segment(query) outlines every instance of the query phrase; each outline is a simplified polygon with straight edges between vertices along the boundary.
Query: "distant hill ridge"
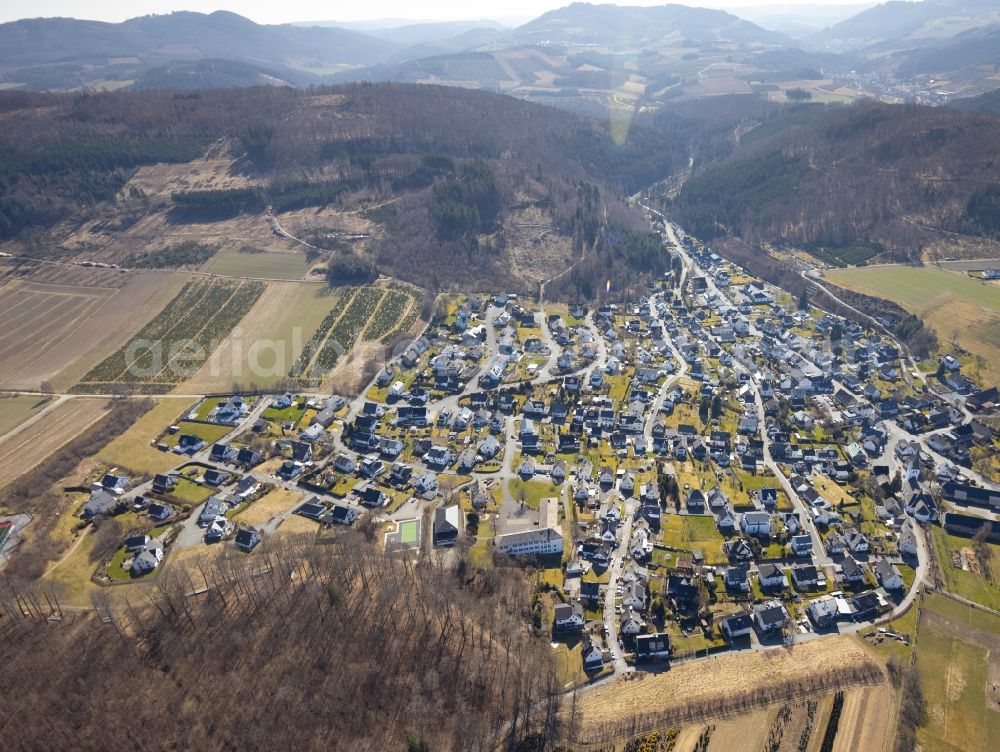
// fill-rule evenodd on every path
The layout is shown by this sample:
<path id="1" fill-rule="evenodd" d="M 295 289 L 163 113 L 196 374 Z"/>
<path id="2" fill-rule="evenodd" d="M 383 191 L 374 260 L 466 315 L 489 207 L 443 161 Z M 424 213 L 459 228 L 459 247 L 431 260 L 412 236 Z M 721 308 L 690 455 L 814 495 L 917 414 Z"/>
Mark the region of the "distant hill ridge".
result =
<path id="1" fill-rule="evenodd" d="M 137 17 L 118 24 L 66 18 L 43 18 L 22 20 L 0 25 L 0 68 L 19 68 L 87 57 L 104 59 L 131 56 L 158 59 L 226 58 L 259 63 L 286 63 L 293 60 L 362 65 L 374 64 L 397 48 L 394 43 L 354 31 L 333 27 L 305 27 L 290 25 L 261 25 L 232 12 L 218 11 L 208 14 L 180 10 L 172 14 Z"/>
<path id="2" fill-rule="evenodd" d="M 673 4 L 645 7 L 604 4 L 574 3 L 568 6 L 548 12 L 514 30 L 511 35 L 520 43 L 551 42 L 613 42 L 652 40 L 677 33 L 687 37 L 699 37 L 709 41 L 724 39 L 736 42 L 795 46 L 788 36 L 771 31 L 724 11 Z"/>

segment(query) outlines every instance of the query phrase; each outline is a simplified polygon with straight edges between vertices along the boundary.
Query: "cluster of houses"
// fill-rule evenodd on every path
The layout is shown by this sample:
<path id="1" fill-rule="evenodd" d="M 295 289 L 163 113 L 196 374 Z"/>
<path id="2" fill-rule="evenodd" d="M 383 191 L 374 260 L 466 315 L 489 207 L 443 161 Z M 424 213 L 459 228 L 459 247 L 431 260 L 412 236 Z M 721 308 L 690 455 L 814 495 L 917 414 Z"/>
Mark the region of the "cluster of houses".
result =
<path id="1" fill-rule="evenodd" d="M 235 509 L 253 498 L 260 491 L 261 485 L 252 475 L 246 475 L 241 478 L 229 489 L 221 490 L 209 497 L 203 505 L 198 520 L 198 526 L 204 529 L 204 539 L 206 543 L 215 543 L 231 537 L 236 527 L 230 520 L 228 514 Z M 206 471 L 206 475 L 212 471 Z"/>
<path id="2" fill-rule="evenodd" d="M 636 582 L 648 584 L 662 516 L 672 514 L 711 516 L 724 542 L 725 566 L 705 565 L 696 549 L 691 563 L 655 575 L 669 610 L 677 618 L 694 618 L 706 590 L 721 586 L 746 606 L 718 623 L 728 641 L 746 637 L 752 629 L 762 637 L 875 619 L 890 610 L 907 588 L 906 563 L 913 565 L 920 545 L 915 525 L 939 520 L 941 502 L 996 508 L 1000 496 L 962 478 L 974 452 L 995 452 L 995 434 L 988 424 L 965 415 L 1000 403 L 996 390 L 971 391 L 963 381 L 943 379 L 944 397 L 911 380 L 896 344 L 840 317 L 787 310 L 764 284 L 733 281 L 746 275 L 711 252 L 688 245 L 701 270 L 679 290 L 672 281 L 633 306 L 599 308 L 594 319 L 610 358 L 588 376 L 567 376 L 545 395 L 534 394 L 514 408 L 529 433 L 523 452 L 547 458 L 607 446 L 622 460 L 657 454 L 669 463 L 694 463 L 721 477 L 736 470 L 759 477 L 768 454 L 784 476 L 732 499 L 721 484 L 677 489 L 674 511 L 654 486 L 609 466 L 560 468 L 561 475 L 576 474 L 572 500 L 595 512 L 596 523 L 575 540 L 567 575 L 607 568 L 619 547 L 626 547 L 635 580 L 611 595 L 590 581 L 579 585 L 580 603 L 595 606 L 605 597 L 616 598 L 619 634 L 669 644 L 647 618 L 647 607 L 631 588 Z M 702 430 L 671 417 L 684 406 L 703 404 L 720 395 L 725 398 L 726 428 L 718 420 Z M 944 519 L 947 528 L 969 536 L 986 527 L 990 541 L 1000 537 L 1000 525 L 948 511 Z M 580 627 L 573 601 L 560 608 L 557 630 Z M 620 540 L 622 501 L 637 509 L 629 540 Z M 624 395 L 612 400 L 607 381 L 624 373 L 629 379 Z M 547 536 L 533 530 L 524 539 L 524 553 L 536 553 Z M 686 378 L 661 391 L 657 388 L 675 372 L 675 357 L 683 362 Z M 946 372 L 961 371 L 955 359 L 944 359 Z M 930 492 L 934 481 L 942 485 L 940 497 Z M 524 476 L 531 477 L 532 465 L 525 460 Z M 636 655 L 649 653 L 633 640 Z"/>

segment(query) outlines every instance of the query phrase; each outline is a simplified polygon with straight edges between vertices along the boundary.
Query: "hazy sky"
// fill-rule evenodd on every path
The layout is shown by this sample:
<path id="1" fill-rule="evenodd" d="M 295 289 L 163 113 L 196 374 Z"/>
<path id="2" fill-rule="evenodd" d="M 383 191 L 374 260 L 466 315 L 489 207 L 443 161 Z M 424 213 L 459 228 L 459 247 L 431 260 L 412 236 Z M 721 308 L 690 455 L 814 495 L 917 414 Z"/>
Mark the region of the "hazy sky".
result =
<path id="1" fill-rule="evenodd" d="M 363 2 L 308 0 L 286 3 L 268 0 L 125 0 L 1 0 L 0 5 L 0 21 L 39 17 L 62 16 L 110 21 L 119 21 L 140 15 L 185 10 L 208 12 L 220 9 L 231 10 L 260 23 L 277 23 L 314 20 L 354 21 L 382 18 L 442 19 L 495 19 L 508 22 L 528 20 L 550 9 L 566 6 L 571 0 L 426 0 L 416 3 L 411 0 L 367 0 Z M 812 0 L 679 0 L 683 4 L 702 7 L 731 8 L 754 6 L 808 6 L 818 4 Z M 628 0 L 620 5 L 663 5 L 667 0 Z M 860 0 L 820 0 L 820 5 L 858 5 Z"/>

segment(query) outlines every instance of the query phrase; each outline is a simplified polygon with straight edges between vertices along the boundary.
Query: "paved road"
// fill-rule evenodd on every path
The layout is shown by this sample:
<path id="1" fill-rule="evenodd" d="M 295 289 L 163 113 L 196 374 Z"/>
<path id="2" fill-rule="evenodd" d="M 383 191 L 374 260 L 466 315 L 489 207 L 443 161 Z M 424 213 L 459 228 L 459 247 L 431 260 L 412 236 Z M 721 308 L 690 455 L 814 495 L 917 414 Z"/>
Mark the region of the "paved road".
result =
<path id="1" fill-rule="evenodd" d="M 619 578 L 622 574 L 629 551 L 629 545 L 636 503 L 630 500 L 624 503 L 625 513 L 617 545 L 613 552 L 611 563 L 608 568 L 609 580 L 606 587 L 604 613 L 604 625 L 615 675 L 619 676 L 635 670 L 626 662 L 619 643 L 618 619 L 615 609 L 616 592 Z"/>
<path id="2" fill-rule="evenodd" d="M 0 567 L 3 566 L 16 546 L 20 537 L 20 534 L 27 525 L 31 522 L 32 518 L 30 514 L 17 514 L 7 517 L 0 517 L 0 520 L 13 522 L 13 524 L 3 542 L 0 546 Z"/>
<path id="3" fill-rule="evenodd" d="M 763 441 L 763 464 L 768 468 L 782 488 L 798 512 L 805 530 L 809 533 L 813 540 L 813 554 L 816 565 L 830 565 L 834 562 L 826 553 L 821 535 L 815 525 L 809 508 L 793 488 L 779 466 L 772 458 L 770 442 L 762 399 L 757 382 L 750 371 L 741 361 L 733 359 L 736 372 L 747 373 L 750 377 L 748 382 L 753 391 L 755 408 L 758 420 L 758 437 Z M 695 263 L 678 239 L 672 225 L 667 221 L 666 226 L 667 236 L 682 260 L 684 269 L 695 269 Z M 723 291 L 719 289 L 711 275 L 705 275 L 708 285 L 709 296 L 714 295 L 727 306 L 733 307 L 733 303 Z M 705 337 L 714 341 L 714 337 L 706 330 Z M 756 332 L 754 327 L 751 331 L 751 337 Z"/>

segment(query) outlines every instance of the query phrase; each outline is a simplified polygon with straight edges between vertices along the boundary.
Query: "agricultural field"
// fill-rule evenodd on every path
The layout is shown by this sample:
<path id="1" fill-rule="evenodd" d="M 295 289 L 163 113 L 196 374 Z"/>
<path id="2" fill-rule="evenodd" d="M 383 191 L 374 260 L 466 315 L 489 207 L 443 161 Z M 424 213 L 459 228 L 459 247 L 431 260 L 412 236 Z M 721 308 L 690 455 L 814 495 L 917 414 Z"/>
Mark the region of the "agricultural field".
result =
<path id="1" fill-rule="evenodd" d="M 761 690 L 770 690 L 807 681 L 824 679 L 832 681 L 834 672 L 858 669 L 877 675 L 883 670 L 867 649 L 858 640 L 845 636 L 802 643 L 792 651 L 776 650 L 728 655 L 678 664 L 666 673 L 642 675 L 637 679 L 603 685 L 577 697 L 576 708 L 580 722 L 580 741 L 592 744 L 608 743 L 616 739 L 615 727 L 629 725 L 638 712 L 644 714 L 651 708 L 664 717 L 686 705 L 700 706 L 704 704 L 720 714 L 726 703 Z M 657 725 L 654 719 L 648 719 L 651 728 Z"/>
<path id="2" fill-rule="evenodd" d="M 6 483 L 28 471 L 85 430 L 107 412 L 107 401 L 103 399 L 73 398 L 60 403 L 31 425 L 0 443 L 0 477 Z"/>
<path id="3" fill-rule="evenodd" d="M 776 705 L 752 712 L 678 728 L 673 752 L 732 752 L 736 750 L 768 750 L 772 752 L 818 752 L 824 742 L 837 693 Z M 874 752 L 883 749 L 892 732 L 893 692 L 885 684 L 874 687 L 848 688 L 841 693 L 841 710 L 835 722 L 835 733 L 831 732 L 832 752 Z"/>
<path id="4" fill-rule="evenodd" d="M 347 354 L 357 343 L 386 341 L 397 334 L 406 332 L 411 328 L 419 312 L 419 301 L 413 294 L 399 289 L 375 286 L 347 287 L 335 306 L 322 321 L 287 374 L 305 385 L 319 385 L 337 364 L 341 356 Z"/>
<path id="5" fill-rule="evenodd" d="M 962 273 L 952 272 L 933 266 L 879 266 L 879 267 L 830 270 L 826 272 L 826 277 L 835 284 L 894 301 L 909 310 L 917 312 L 938 306 L 949 299 L 956 298 L 1000 312 L 1000 288 L 985 282 L 975 280 Z"/>
<path id="6" fill-rule="evenodd" d="M 0 438 L 45 408 L 51 402 L 50 398 L 27 395 L 0 395 Z"/>
<path id="7" fill-rule="evenodd" d="M 81 391 L 99 391 L 113 389 L 116 384 L 127 383 L 137 385 L 150 392 L 165 392 L 187 379 L 205 363 L 217 347 L 221 338 L 226 337 L 254 305 L 265 289 L 265 282 L 188 282 L 167 306 L 139 331 L 134 338 L 90 371 L 78 387 Z"/>
<path id="8" fill-rule="evenodd" d="M 929 600 L 921 616 L 917 642 L 916 663 L 927 704 L 927 720 L 916 732 L 922 750 L 929 752 L 960 750 L 964 752 L 986 752 L 1000 745 L 1000 715 L 997 691 L 991 688 L 1000 678 L 1000 618 L 989 617 L 988 630 L 967 626 L 961 616 L 954 620 L 938 611 L 957 612 L 970 609 L 957 602 L 952 606 Z"/>
<path id="9" fill-rule="evenodd" d="M 840 269 L 826 272 L 826 277 L 836 285 L 893 301 L 922 318 L 937 334 L 942 344 L 955 341 L 962 347 L 986 360 L 979 377 L 984 383 L 1000 383 L 1000 285 L 972 278 L 962 271 L 948 271 L 935 266 L 912 267 L 908 266 L 887 266 L 883 267 Z"/>
<path id="10" fill-rule="evenodd" d="M 242 277 L 259 279 L 300 280 L 306 276 L 312 265 L 307 259 L 304 253 L 271 251 L 254 253 L 223 251 L 218 253 L 206 262 L 200 270 L 221 276 Z"/>
<path id="11" fill-rule="evenodd" d="M 341 291 L 318 282 L 268 282 L 264 292 L 239 325 L 223 341 L 201 368 L 182 388 L 187 393 L 200 393 L 227 390 L 234 384 L 271 387 L 286 378 L 290 365 L 295 362 L 341 296 Z"/>
<path id="12" fill-rule="evenodd" d="M 32 365 L 68 340 L 82 323 L 92 317 L 113 298 L 117 290 L 110 288 L 76 288 L 69 286 L 16 281 L 8 284 L 0 291 L 0 320 L 4 320 L 4 329 L 0 336 L 0 380 L 11 382 L 25 377 Z"/>
<path id="13" fill-rule="evenodd" d="M 18 267 L 16 278 L 0 268 L 0 312 L 6 328 L 0 335 L 0 386 L 37 390 L 43 381 L 49 381 L 56 390 L 67 390 L 91 364 L 88 359 L 100 358 L 117 347 L 163 304 L 176 290 L 172 276 L 159 274 L 124 274 L 120 271 L 67 266 L 44 265 L 33 269 Z"/>
<path id="14" fill-rule="evenodd" d="M 411 328 L 419 312 L 419 302 L 411 292 L 395 288 L 388 288 L 380 303 L 377 314 L 365 330 L 363 336 L 366 341 L 384 341 L 395 334 L 404 333 Z"/>

